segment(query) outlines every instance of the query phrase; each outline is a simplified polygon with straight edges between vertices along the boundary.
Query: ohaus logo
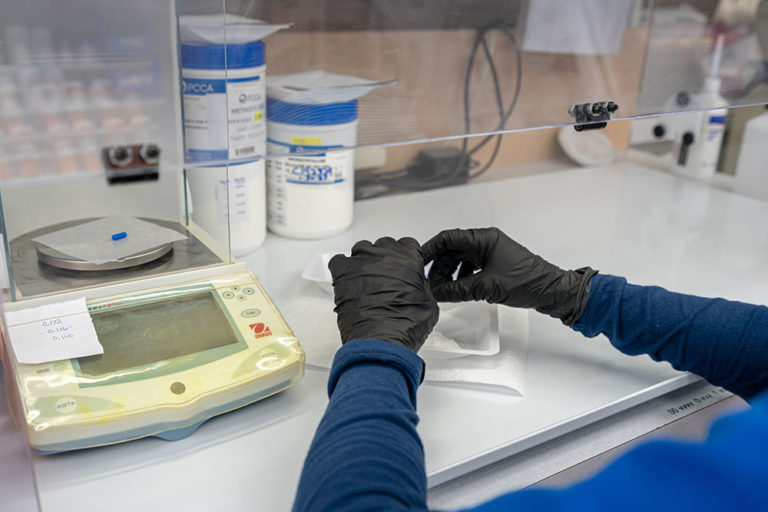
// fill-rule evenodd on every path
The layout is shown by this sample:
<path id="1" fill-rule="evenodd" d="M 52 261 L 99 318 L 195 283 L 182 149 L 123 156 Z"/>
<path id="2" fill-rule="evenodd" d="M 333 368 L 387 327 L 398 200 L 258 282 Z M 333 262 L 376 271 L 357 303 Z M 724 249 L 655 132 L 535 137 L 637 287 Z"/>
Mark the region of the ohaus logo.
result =
<path id="1" fill-rule="evenodd" d="M 254 323 L 249 325 L 250 330 L 253 332 L 255 338 L 261 338 L 267 336 L 271 336 L 272 334 L 271 330 L 266 324 L 262 323 Z"/>

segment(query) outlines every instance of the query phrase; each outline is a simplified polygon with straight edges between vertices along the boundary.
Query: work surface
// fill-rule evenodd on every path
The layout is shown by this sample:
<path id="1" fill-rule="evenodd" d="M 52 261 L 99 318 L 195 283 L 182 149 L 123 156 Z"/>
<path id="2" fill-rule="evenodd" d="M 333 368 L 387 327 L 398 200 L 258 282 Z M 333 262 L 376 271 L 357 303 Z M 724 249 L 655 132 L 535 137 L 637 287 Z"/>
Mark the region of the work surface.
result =
<path id="1" fill-rule="evenodd" d="M 497 226 L 537 253 L 562 267 L 572 268 L 589 265 L 603 272 L 626 276 L 633 283 L 661 285 L 678 291 L 768 304 L 768 228 L 768 205 L 629 163 L 600 169 L 582 169 L 366 201 L 357 204 L 353 228 L 339 237 L 320 241 L 296 241 L 269 236 L 263 248 L 246 259 L 279 307 L 302 282 L 300 272 L 314 253 L 347 250 L 358 239 L 411 236 L 422 242 L 444 228 Z M 288 510 L 304 457 L 327 400 L 324 390 L 328 372 L 311 369 L 299 385 L 274 397 L 207 422 L 191 437 L 174 443 L 152 438 L 119 445 L 48 457 L 32 455 L 42 510 L 187 510 Z M 627 357 L 614 350 L 604 338 L 588 340 L 552 319 L 531 314 L 525 398 L 434 384 L 422 385 L 419 394 L 420 432 L 424 441 L 430 485 L 437 484 L 677 388 L 696 379 L 644 357 Z"/>

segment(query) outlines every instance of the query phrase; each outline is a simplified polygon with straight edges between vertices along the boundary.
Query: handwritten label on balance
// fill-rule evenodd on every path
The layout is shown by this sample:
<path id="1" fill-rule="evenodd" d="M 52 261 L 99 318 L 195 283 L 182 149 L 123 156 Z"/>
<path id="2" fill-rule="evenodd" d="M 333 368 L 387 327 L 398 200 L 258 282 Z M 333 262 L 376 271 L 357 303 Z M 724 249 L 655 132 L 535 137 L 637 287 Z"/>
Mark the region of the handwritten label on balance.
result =
<path id="1" fill-rule="evenodd" d="M 17 311 L 5 313 L 10 341 L 18 363 L 35 364 L 100 354 L 105 351 L 99 342 L 84 298 Z"/>

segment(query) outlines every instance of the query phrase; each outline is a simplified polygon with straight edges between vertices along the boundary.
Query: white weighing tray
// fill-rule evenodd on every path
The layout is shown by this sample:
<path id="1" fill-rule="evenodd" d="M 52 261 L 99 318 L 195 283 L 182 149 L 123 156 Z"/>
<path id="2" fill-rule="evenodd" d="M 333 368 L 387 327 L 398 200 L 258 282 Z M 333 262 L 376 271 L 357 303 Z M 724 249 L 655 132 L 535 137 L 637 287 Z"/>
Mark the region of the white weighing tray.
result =
<path id="1" fill-rule="evenodd" d="M 332 278 L 328 265 L 330 260 L 336 253 L 327 252 L 315 254 L 309 261 L 302 273 L 302 278 L 316 284 L 328 294 L 333 295 Z M 348 251 L 345 255 L 349 255 Z"/>
<path id="2" fill-rule="evenodd" d="M 484 302 L 475 302 L 458 304 L 441 303 L 439 320 L 419 353 L 424 359 L 449 359 L 471 355 L 482 356 L 489 356 L 497 354 L 500 349 L 498 321 L 498 307 Z"/>
<path id="3" fill-rule="evenodd" d="M 425 359 L 449 359 L 466 356 L 492 356 L 500 351 L 497 306 L 482 302 L 456 304 L 448 303 L 440 303 L 440 318 L 419 353 Z M 333 295 L 332 277 L 327 264 L 336 253 L 318 253 L 312 257 L 302 273 L 302 278 L 315 283 L 327 293 Z"/>

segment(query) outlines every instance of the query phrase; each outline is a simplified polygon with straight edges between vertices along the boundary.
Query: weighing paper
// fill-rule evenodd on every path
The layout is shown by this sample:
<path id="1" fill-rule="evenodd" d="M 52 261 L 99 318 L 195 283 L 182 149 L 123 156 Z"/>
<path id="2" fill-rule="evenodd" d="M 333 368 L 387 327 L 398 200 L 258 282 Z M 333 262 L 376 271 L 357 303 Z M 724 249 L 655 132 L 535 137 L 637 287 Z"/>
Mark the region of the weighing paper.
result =
<path id="1" fill-rule="evenodd" d="M 185 240 L 186 236 L 174 230 L 132 217 L 107 217 L 98 220 L 63 229 L 34 238 L 33 241 L 51 248 L 68 256 L 98 265 L 110 262 L 121 261 L 129 257 L 174 241 Z M 119 240 L 112 240 L 112 234 L 125 232 L 127 236 Z"/>
<path id="2" fill-rule="evenodd" d="M 341 75 L 318 70 L 314 70 L 287 75 L 270 75 L 267 84 L 267 94 L 269 98 L 298 104 L 306 104 L 313 105 L 346 102 L 358 99 L 378 87 L 394 83 L 396 80 L 380 81 L 373 81 L 346 75 Z"/>
<path id="3" fill-rule="evenodd" d="M 497 354 L 488 356 L 468 356 L 439 360 L 427 359 L 425 381 L 447 383 L 489 391 L 508 393 L 523 396 L 524 388 L 528 334 L 528 310 L 499 307 L 500 350 Z M 283 316 L 296 335 L 305 350 L 307 365 L 330 369 L 335 353 L 342 344 L 336 321 L 333 298 L 318 287 L 303 281 L 281 309 Z M 450 337 L 448 333 L 434 333 L 429 336 L 437 336 L 436 343 L 444 343 L 443 337 Z"/>
<path id="4" fill-rule="evenodd" d="M 35 364 L 94 355 L 103 354 L 104 350 L 99 342 L 84 297 L 74 300 L 17 311 L 5 313 L 5 319 L 12 348 L 18 362 L 25 364 Z"/>
<path id="5" fill-rule="evenodd" d="M 454 359 L 434 360 L 426 359 L 426 381 L 449 383 L 480 390 L 509 393 L 520 396 L 524 395 L 529 327 L 528 310 L 498 306 L 499 335 L 500 349 L 497 354 L 488 356 L 472 355 Z"/>
<path id="6" fill-rule="evenodd" d="M 213 14 L 209 15 L 182 15 L 179 20 L 181 41 L 186 44 L 213 45 L 225 45 L 244 44 L 261 40 L 279 30 L 289 28 L 291 24 L 283 24 L 275 25 L 259 20 L 231 14 L 224 16 L 220 14 Z"/>

